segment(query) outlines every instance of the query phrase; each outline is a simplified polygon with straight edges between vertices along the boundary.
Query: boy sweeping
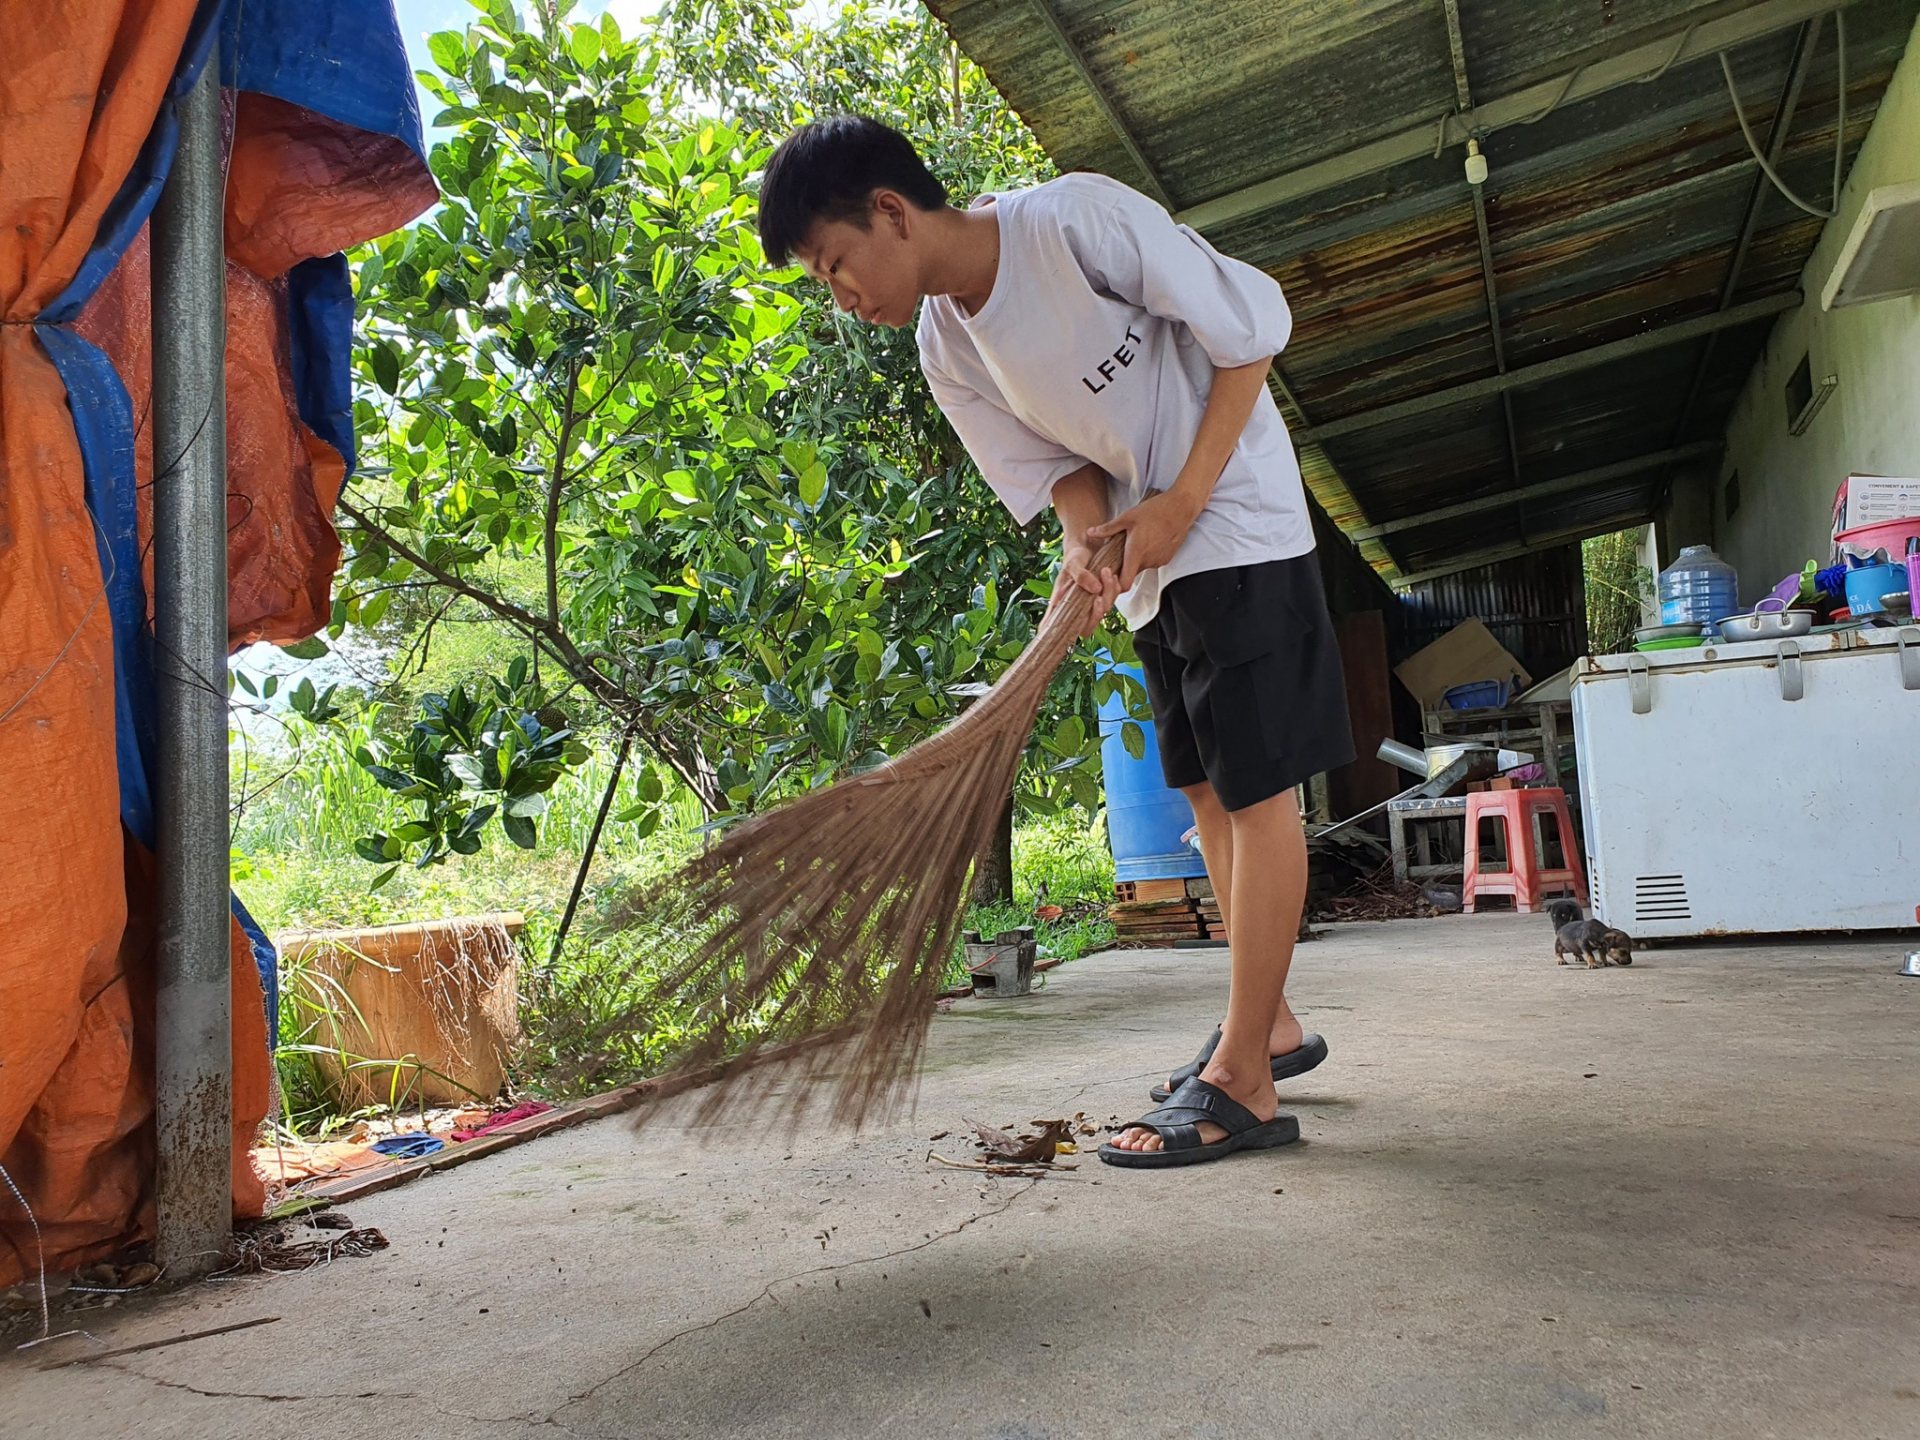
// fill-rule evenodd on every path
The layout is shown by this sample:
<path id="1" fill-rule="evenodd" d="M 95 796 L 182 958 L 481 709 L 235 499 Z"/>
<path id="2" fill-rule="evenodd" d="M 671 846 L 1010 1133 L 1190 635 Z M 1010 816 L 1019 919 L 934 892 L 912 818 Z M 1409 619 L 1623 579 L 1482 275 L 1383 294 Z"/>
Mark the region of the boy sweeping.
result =
<path id="1" fill-rule="evenodd" d="M 1088 634 L 1116 604 L 1132 630 L 1154 716 L 1165 780 L 1191 801 L 1207 868 L 1232 940 L 1226 1022 L 1153 1099 L 1166 1101 L 1100 1149 L 1110 1165 L 1186 1165 L 1297 1139 L 1297 1121 L 1279 1113 L 1275 1082 L 1312 1070 L 1328 1054 L 1324 1040 L 1304 1033 L 1284 994 L 1307 885 L 1306 847 L 1294 787 L 1353 759 L 1339 656 L 1324 600 L 1298 464 L 1265 378 L 1291 331 L 1290 311 L 1271 277 L 1222 255 L 1148 199 L 1106 177 L 1077 173 L 955 210 L 906 137 L 868 117 L 843 116 L 802 127 L 778 148 L 763 177 L 758 226 L 771 262 L 797 261 L 831 289 L 838 307 L 876 325 L 917 325 L 921 363 L 934 395 L 991 487 L 1023 525 L 1051 503 L 1064 534 L 1055 598 L 1076 585 L 1098 599 Z M 1102 540 L 1125 533 L 1121 571 L 1088 567 Z"/>

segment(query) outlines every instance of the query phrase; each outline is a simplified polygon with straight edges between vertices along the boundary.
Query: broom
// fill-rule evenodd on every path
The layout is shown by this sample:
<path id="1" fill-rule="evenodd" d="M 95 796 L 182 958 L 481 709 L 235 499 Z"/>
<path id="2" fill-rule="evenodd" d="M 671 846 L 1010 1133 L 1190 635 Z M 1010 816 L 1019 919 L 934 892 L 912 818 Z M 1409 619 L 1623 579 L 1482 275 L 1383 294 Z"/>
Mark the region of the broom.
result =
<path id="1" fill-rule="evenodd" d="M 613 918 L 615 926 L 658 925 L 688 956 L 645 986 L 637 1002 L 594 1027 L 599 1040 L 672 1026 L 686 1037 L 668 1064 L 666 1090 L 676 1077 L 715 1081 L 694 1113 L 697 1124 L 710 1121 L 726 1109 L 749 1071 L 768 1093 L 781 1081 L 785 1092 L 772 1104 L 794 1122 L 817 1100 L 826 1099 L 833 1122 L 857 1126 L 870 1117 L 884 1118 L 908 1098 L 938 991 L 958 937 L 972 875 L 987 853 L 1051 679 L 1091 617 L 1093 597 L 1076 586 L 1053 606 L 1029 645 L 991 688 L 949 726 L 867 773 L 849 777 L 744 822 L 675 873 L 625 898 Z M 1090 563 L 1094 573 L 1120 568 L 1125 536 L 1108 538 Z"/>

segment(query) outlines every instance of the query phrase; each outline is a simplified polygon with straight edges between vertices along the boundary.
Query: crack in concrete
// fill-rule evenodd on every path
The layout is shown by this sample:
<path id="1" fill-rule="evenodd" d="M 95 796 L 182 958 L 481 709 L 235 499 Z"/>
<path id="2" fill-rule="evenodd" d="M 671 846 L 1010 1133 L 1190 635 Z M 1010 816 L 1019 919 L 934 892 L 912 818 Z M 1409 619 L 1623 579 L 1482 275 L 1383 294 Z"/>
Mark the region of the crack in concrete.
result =
<path id="1" fill-rule="evenodd" d="M 1090 1089 L 1113 1084 L 1126 1084 L 1144 1080 L 1164 1080 L 1172 1072 L 1163 1070 L 1151 1070 L 1140 1074 L 1118 1077 L 1105 1077 L 1085 1083 L 1061 1104 L 1064 1106 L 1077 1104 Z"/>
<path id="2" fill-rule="evenodd" d="M 158 1377 L 124 1364 L 108 1361 L 109 1367 L 162 1387 L 182 1390 L 206 1398 L 237 1398 L 279 1403 L 325 1400 L 368 1399 L 421 1399 L 417 1392 L 390 1392 L 380 1391 L 349 1393 L 344 1392 L 316 1394 L 282 1394 L 258 1392 L 235 1392 L 208 1390 L 177 1381 Z"/>
<path id="3" fill-rule="evenodd" d="M 351 1400 L 424 1400 L 435 1413 L 451 1418 L 486 1424 L 552 1425 L 564 1429 L 558 1422 L 531 1414 L 500 1416 L 480 1415 L 448 1408 L 417 1392 L 394 1392 L 384 1391 L 289 1394 L 208 1390 L 181 1382 L 158 1377 L 122 1364 L 108 1363 L 115 1369 L 165 1388 L 182 1390 L 200 1397 L 246 1399 L 276 1403 Z"/>
<path id="4" fill-rule="evenodd" d="M 921 1241 L 876 1255 L 807 1269 L 771 1280 L 756 1294 L 744 1303 L 713 1318 L 669 1335 L 632 1360 L 579 1394 L 574 1395 L 550 1412 L 541 1423 L 572 1431 L 556 1418 L 564 1411 L 587 1400 L 607 1385 L 630 1374 L 665 1349 L 686 1336 L 716 1327 L 768 1300 L 778 1301 L 773 1293 L 777 1287 L 816 1275 L 827 1274 L 886 1261 L 923 1250 L 959 1234 L 974 1224 L 1002 1215 L 1012 1204 L 1039 1184 L 1038 1178 L 1028 1181 L 997 1206 L 974 1214 L 949 1229 L 937 1232 Z"/>

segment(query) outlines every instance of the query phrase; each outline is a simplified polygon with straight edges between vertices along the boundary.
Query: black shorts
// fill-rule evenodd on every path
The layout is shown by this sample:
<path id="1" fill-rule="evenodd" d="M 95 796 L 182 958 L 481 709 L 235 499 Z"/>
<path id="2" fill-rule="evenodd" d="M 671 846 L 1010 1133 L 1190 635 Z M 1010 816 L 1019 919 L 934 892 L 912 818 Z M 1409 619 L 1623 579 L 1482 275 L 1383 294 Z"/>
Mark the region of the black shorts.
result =
<path id="1" fill-rule="evenodd" d="M 1133 635 L 1154 717 L 1163 774 L 1169 787 L 1186 788 L 1207 780 L 1228 812 L 1246 808 L 1355 760 L 1339 650 L 1326 604 L 1316 555 L 1202 572 L 1177 579 L 1163 591 L 1157 615 Z"/>

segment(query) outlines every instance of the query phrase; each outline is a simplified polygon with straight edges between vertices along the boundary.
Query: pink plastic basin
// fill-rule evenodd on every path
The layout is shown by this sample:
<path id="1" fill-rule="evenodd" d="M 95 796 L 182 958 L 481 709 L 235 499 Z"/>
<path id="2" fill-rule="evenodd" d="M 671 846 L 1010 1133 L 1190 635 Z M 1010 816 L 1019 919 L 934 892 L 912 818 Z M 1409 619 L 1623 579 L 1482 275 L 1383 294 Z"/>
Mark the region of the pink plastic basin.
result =
<path id="1" fill-rule="evenodd" d="M 1885 548 L 1891 561 L 1897 564 L 1903 561 L 1908 538 L 1920 534 L 1920 517 L 1909 517 L 1841 531 L 1834 538 L 1838 545 L 1852 549 L 1863 558 L 1879 548 Z"/>

